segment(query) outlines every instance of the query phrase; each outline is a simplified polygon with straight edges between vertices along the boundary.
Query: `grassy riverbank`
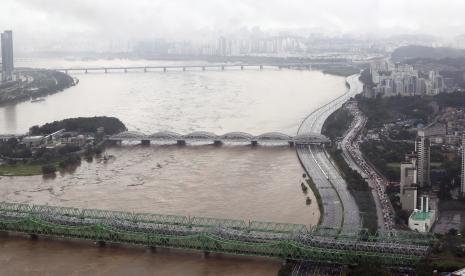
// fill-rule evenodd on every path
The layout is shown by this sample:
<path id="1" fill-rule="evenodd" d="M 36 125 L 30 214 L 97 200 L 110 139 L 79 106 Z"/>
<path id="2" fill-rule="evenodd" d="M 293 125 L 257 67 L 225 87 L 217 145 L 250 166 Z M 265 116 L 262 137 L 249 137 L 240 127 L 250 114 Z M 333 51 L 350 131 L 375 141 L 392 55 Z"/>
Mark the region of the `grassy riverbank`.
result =
<path id="1" fill-rule="evenodd" d="M 353 67 L 334 67 L 330 68 L 327 68 L 322 71 L 325 74 L 333 75 L 338 76 L 347 77 L 355 74 L 359 74 L 360 73 L 360 69 Z"/>
<path id="2" fill-rule="evenodd" d="M 344 108 L 340 108 L 328 117 L 324 123 L 322 129 L 322 133 L 333 141 L 334 141 L 338 138 L 342 137 L 349 127 L 354 117 L 348 110 Z"/>
<path id="3" fill-rule="evenodd" d="M 10 165 L 6 164 L 0 166 L 0 176 L 26 176 L 41 175 L 42 173 L 42 166 L 46 164 L 30 163 L 16 163 L 18 164 Z M 55 162 L 49 163 L 55 166 L 59 166 L 59 161 Z"/>

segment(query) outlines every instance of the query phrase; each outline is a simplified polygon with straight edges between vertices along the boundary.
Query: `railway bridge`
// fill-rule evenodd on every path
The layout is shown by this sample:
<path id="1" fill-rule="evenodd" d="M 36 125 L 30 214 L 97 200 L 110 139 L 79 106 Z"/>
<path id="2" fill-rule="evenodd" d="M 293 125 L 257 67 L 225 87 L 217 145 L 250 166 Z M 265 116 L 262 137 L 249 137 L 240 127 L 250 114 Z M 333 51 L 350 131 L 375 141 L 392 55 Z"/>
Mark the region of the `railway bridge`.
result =
<path id="1" fill-rule="evenodd" d="M 201 251 L 206 253 L 210 252 L 278 258 L 286 260 L 309 260 L 328 263 L 349 264 L 370 261 L 391 266 L 411 266 L 429 254 L 430 247 L 434 240 L 432 235 L 413 232 L 383 231 L 373 234 L 363 229 L 351 232 L 340 229 L 317 227 L 308 227 L 304 225 L 282 223 L 168 215 L 75 208 L 0 202 L 0 231 L 28 234 L 33 238 L 41 236 L 88 240 L 94 241 L 103 246 L 108 243 L 132 244 L 150 247 L 176 248 Z"/>

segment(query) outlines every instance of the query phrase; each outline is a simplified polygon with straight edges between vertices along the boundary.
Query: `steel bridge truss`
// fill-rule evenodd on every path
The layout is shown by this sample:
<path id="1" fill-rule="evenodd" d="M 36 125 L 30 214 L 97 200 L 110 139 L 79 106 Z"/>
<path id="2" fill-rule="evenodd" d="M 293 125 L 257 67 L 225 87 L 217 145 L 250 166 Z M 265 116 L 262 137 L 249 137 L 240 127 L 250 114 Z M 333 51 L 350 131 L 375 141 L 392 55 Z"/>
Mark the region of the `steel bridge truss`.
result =
<path id="1" fill-rule="evenodd" d="M 295 260 L 307 260 L 345 264 L 355 263 L 363 261 L 373 261 L 387 265 L 402 266 L 413 265 L 429 253 L 430 246 L 435 239 L 430 235 L 408 232 L 382 232 L 371 234 L 363 230 L 356 232 L 345 232 L 341 230 L 292 224 L 212 218 L 125 212 L 91 209 L 83 209 L 42 205 L 34 205 L 0 202 L 0 231 L 98 241 L 102 242 L 136 244 L 145 246 L 187 249 L 245 255 L 263 256 Z"/>
<path id="2" fill-rule="evenodd" d="M 145 140 L 159 142 L 174 142 L 182 140 L 182 141 L 197 142 L 223 142 L 268 143 L 266 142 L 276 143 L 280 142 L 302 144 L 313 144 L 330 143 L 329 139 L 323 135 L 312 133 L 299 135 L 294 137 L 280 132 L 270 132 L 255 136 L 251 134 L 243 132 L 232 132 L 221 135 L 217 135 L 213 133 L 201 131 L 194 132 L 184 135 L 169 131 L 162 131 L 147 135 L 143 133 L 135 131 L 126 131 L 121 133 L 110 136 L 107 140 L 120 141 L 140 141 Z"/>

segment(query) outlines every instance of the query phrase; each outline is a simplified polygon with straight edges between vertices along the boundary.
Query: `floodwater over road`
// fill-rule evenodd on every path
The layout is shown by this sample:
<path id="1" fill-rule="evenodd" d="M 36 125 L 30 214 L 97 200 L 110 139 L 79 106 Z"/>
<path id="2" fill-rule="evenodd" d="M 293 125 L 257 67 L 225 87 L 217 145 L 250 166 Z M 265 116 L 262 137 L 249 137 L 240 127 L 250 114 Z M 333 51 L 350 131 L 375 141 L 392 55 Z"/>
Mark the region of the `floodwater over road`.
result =
<path id="1" fill-rule="evenodd" d="M 303 171 L 299 163 L 294 149 L 288 147 L 212 146 L 153 146 L 125 145 L 107 149 L 106 155 L 114 156 L 109 160 L 95 159 L 90 164 L 85 161 L 75 171 L 57 175 L 55 179 L 44 179 L 40 176 L 24 177 L 1 177 L 0 182 L 0 200 L 6 201 L 156 213 L 296 223 L 314 225 L 318 220 L 319 212 L 313 193 L 304 194 L 300 185 Z M 129 129 L 150 133 L 162 130 L 176 131 L 182 134 L 193 131 L 209 131 L 220 134 L 232 131 L 245 131 L 255 135 L 276 130 L 294 135 L 299 124 L 312 110 L 345 92 L 344 79 L 314 71 L 280 70 L 228 70 L 222 71 L 207 71 L 128 73 L 96 73 L 75 75 L 80 81 L 77 86 L 47 97 L 45 101 L 33 103 L 27 102 L 0 108 L 0 133 L 25 133 L 30 126 L 70 117 L 102 115 L 115 116 L 121 119 Z M 223 256 L 204 259 L 195 254 L 175 253 L 146 254 L 143 249 L 107 248 L 103 249 L 71 243 L 0 239 L 0 274 L 7 274 L 16 268 L 32 275 L 63 275 L 75 270 L 77 274 L 115 275 L 114 271 L 121 271 L 121 275 L 133 274 L 142 275 L 274 275 L 281 263 L 260 259 L 247 260 Z M 48 67 L 78 67 L 62 62 Z M 46 266 L 46 256 L 50 256 L 50 263 L 63 263 L 63 265 Z M 22 66 L 47 67 L 40 63 L 29 63 Z M 307 195 L 312 203 L 307 205 Z"/>

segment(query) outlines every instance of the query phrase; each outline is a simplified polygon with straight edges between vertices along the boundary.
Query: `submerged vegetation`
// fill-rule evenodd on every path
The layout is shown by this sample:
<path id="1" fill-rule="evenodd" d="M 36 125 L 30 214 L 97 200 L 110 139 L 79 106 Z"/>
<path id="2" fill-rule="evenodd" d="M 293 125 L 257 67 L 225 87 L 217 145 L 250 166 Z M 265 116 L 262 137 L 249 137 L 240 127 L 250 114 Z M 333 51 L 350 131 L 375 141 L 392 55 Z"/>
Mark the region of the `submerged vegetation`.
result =
<path id="1" fill-rule="evenodd" d="M 307 179 L 306 177 L 306 181 L 313 193 L 316 199 L 320 213 L 318 224 L 321 224 L 322 220 L 323 222 L 324 206 L 322 202 L 321 196 L 318 189 L 315 184 L 313 180 L 309 175 Z"/>

